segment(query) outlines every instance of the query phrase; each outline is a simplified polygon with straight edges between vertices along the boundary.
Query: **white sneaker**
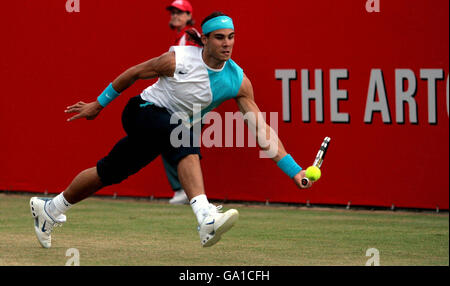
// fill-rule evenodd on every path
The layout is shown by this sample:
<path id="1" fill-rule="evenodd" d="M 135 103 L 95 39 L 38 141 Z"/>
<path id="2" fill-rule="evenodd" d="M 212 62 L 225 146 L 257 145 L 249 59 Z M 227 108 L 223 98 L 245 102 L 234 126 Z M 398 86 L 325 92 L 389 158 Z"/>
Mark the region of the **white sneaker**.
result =
<path id="1" fill-rule="evenodd" d="M 32 197 L 30 200 L 30 210 L 33 217 L 35 221 L 34 226 L 35 232 L 39 242 L 43 248 L 51 248 L 51 233 L 54 227 L 59 226 L 66 221 L 66 215 L 62 214 L 56 218 L 51 217 L 47 212 L 46 209 L 47 204 L 51 201 L 51 198 L 44 198 Z"/>
<path id="2" fill-rule="evenodd" d="M 209 213 L 206 214 L 205 218 L 198 228 L 201 243 L 203 247 L 208 247 L 212 246 L 218 242 L 223 234 L 233 227 L 238 219 L 239 215 L 238 211 L 234 209 L 229 210 L 224 213 L 219 212 L 222 206 L 217 207 L 211 204 L 210 205 Z"/>
<path id="3" fill-rule="evenodd" d="M 189 200 L 186 194 L 182 188 L 181 190 L 175 191 L 174 195 L 169 201 L 170 204 L 181 205 L 190 203 L 189 202 Z"/>

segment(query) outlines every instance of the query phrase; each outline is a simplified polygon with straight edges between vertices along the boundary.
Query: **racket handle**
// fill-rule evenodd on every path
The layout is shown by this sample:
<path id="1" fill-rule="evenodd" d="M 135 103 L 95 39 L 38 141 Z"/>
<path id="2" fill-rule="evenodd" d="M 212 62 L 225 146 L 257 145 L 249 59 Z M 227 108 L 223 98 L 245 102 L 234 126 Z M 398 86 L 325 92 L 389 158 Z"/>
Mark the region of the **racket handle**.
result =
<path id="1" fill-rule="evenodd" d="M 303 178 L 301 182 L 302 186 L 306 186 L 305 187 L 308 185 L 309 181 L 309 179 L 307 178 Z"/>

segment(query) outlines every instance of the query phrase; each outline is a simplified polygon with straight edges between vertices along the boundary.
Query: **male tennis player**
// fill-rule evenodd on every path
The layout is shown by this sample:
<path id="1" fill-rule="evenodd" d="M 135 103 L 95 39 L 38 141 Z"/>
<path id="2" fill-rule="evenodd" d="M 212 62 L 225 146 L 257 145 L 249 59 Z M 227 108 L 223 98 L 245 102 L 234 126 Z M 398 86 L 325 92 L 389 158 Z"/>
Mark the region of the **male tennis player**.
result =
<path id="1" fill-rule="evenodd" d="M 202 33 L 201 41 L 204 47 L 186 46 L 171 47 L 167 53 L 132 67 L 116 78 L 93 103 L 79 102 L 67 108 L 66 113 L 77 113 L 69 121 L 81 118 L 92 120 L 116 97 L 138 80 L 160 77 L 157 82 L 143 91 L 141 95 L 130 99 L 122 114 L 122 122 L 127 135 L 116 144 L 107 156 L 98 161 L 96 166 L 85 170 L 78 174 L 64 191 L 52 199 L 34 197 L 30 199 L 30 207 L 35 223 L 35 232 L 40 243 L 45 248 L 51 247 L 51 234 L 53 227 L 66 221 L 65 212 L 75 204 L 106 186 L 119 183 L 148 164 L 160 154 L 164 154 L 167 159 L 177 164 L 180 181 L 190 201 L 191 206 L 199 225 L 198 229 L 202 247 L 211 246 L 218 242 L 223 234 L 235 224 L 239 215 L 237 210 L 231 209 L 222 213 L 219 207 L 210 204 L 205 194 L 200 163 L 200 148 L 191 146 L 174 147 L 170 140 L 170 135 L 175 128 L 184 127 L 186 122 L 178 124 L 170 124 L 171 115 L 182 112 L 193 118 L 193 105 L 199 105 L 203 114 L 211 110 L 226 100 L 234 98 L 242 114 L 261 114 L 255 102 L 251 83 L 242 70 L 231 58 L 234 42 L 234 26 L 231 18 L 220 12 L 214 12 L 202 22 Z M 276 135 L 260 116 L 249 116 L 246 123 L 255 128 L 258 143 L 263 150 L 270 151 L 272 146 L 277 146 L 271 157 L 284 172 L 301 188 L 310 188 L 312 183 L 302 187 L 301 181 L 305 176 L 305 172 L 286 151 Z M 193 128 L 185 127 L 193 138 Z M 270 144 L 261 144 L 267 139 Z M 266 134 L 271 134 L 269 139 Z"/>

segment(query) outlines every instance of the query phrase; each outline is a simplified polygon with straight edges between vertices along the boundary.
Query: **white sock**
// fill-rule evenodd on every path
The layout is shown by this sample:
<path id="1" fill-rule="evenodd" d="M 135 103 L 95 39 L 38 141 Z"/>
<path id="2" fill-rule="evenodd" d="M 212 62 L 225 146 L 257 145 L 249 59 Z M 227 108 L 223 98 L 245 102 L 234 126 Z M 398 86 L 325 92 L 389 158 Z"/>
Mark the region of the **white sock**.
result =
<path id="1" fill-rule="evenodd" d="M 63 193 L 60 193 L 60 194 L 53 198 L 48 205 L 47 211 L 53 218 L 57 218 L 59 215 L 63 214 L 73 206 L 64 198 Z"/>
<path id="2" fill-rule="evenodd" d="M 195 215 L 196 215 L 198 223 L 201 224 L 204 219 L 205 215 L 205 214 L 209 208 L 209 202 L 206 196 L 207 195 L 202 194 L 195 197 L 190 200 L 190 204 Z"/>

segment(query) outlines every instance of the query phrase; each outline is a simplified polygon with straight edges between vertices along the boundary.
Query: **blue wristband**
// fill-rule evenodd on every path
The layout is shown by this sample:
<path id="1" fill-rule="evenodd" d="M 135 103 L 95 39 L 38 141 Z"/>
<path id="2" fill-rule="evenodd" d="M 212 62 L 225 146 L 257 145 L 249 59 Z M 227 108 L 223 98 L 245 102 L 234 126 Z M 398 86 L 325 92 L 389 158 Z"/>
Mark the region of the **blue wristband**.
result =
<path id="1" fill-rule="evenodd" d="M 292 178 L 302 170 L 302 169 L 295 161 L 289 153 L 288 155 L 284 156 L 279 162 L 278 160 L 277 166 L 285 173 L 291 178 Z"/>
<path id="2" fill-rule="evenodd" d="M 97 99 L 101 106 L 105 107 L 112 101 L 121 94 L 119 93 L 117 93 L 113 87 L 111 82 L 106 89 L 100 95 Z"/>

